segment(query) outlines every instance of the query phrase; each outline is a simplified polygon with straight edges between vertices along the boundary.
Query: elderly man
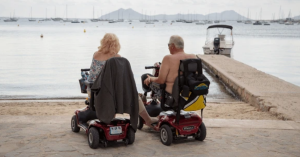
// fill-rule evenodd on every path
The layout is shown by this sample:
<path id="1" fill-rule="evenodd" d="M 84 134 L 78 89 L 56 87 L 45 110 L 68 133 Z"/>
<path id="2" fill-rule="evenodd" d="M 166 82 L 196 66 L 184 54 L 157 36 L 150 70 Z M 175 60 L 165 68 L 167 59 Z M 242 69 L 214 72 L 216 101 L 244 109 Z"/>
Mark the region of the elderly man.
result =
<path id="1" fill-rule="evenodd" d="M 171 36 L 168 44 L 169 52 L 170 50 L 170 55 L 166 55 L 163 59 L 160 69 L 158 77 L 152 77 L 148 76 L 148 78 L 143 82 L 147 85 L 151 82 L 155 82 L 159 84 L 163 84 L 166 83 L 166 91 L 170 94 L 172 94 L 172 90 L 175 80 L 178 75 L 178 70 L 180 62 L 180 60 L 195 58 L 197 58 L 196 55 L 192 54 L 188 54 L 184 52 L 184 43 L 183 38 L 177 35 L 172 35 L 174 36 Z"/>

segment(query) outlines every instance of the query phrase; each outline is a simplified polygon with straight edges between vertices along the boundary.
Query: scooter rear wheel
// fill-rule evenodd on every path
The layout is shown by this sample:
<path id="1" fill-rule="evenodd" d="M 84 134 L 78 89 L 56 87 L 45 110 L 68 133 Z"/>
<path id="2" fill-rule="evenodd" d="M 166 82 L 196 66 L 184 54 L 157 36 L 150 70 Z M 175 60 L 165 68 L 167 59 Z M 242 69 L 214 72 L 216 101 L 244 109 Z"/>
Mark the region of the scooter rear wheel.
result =
<path id="1" fill-rule="evenodd" d="M 78 124 L 77 120 L 76 115 L 74 115 L 71 120 L 71 128 L 73 132 L 79 132 L 80 130 L 80 129 L 77 124 Z"/>
<path id="2" fill-rule="evenodd" d="M 98 147 L 99 143 L 99 132 L 95 127 L 91 127 L 89 130 L 88 135 L 88 141 L 90 148 L 95 149 Z"/>
<path id="3" fill-rule="evenodd" d="M 140 116 L 139 115 L 138 120 L 137 128 L 140 130 L 143 128 L 144 121 L 142 117 Z"/>
<path id="4" fill-rule="evenodd" d="M 127 132 L 127 134 L 128 144 L 132 144 L 135 140 L 135 133 L 132 127 L 129 126 Z"/>
<path id="5" fill-rule="evenodd" d="M 171 145 L 171 144 L 173 140 L 173 134 L 171 129 L 170 126 L 169 126 L 165 124 L 163 125 L 162 126 L 160 130 L 160 137 L 161 141 L 163 144 L 168 146 Z"/>

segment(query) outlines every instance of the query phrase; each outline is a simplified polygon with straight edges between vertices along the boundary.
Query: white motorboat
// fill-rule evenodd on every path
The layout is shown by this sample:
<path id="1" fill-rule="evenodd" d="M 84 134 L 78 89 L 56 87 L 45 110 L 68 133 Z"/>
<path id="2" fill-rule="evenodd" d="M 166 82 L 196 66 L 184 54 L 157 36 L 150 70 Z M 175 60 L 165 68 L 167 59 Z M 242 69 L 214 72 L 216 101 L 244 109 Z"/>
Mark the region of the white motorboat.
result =
<path id="1" fill-rule="evenodd" d="M 19 20 L 16 18 L 8 18 L 10 19 L 5 19 L 4 22 L 17 22 Z"/>
<path id="2" fill-rule="evenodd" d="M 197 25 L 203 25 L 207 24 L 203 21 L 200 21 L 195 24 Z"/>
<path id="3" fill-rule="evenodd" d="M 109 23 L 116 23 L 118 22 L 114 20 L 110 20 Z"/>
<path id="4" fill-rule="evenodd" d="M 285 21 L 285 25 L 293 25 L 295 24 L 291 21 L 287 21 L 286 23 Z"/>
<path id="5" fill-rule="evenodd" d="M 213 22 L 209 20 L 208 19 L 207 24 L 212 24 Z"/>
<path id="6" fill-rule="evenodd" d="M 247 20 L 246 19 L 245 24 L 252 24 L 252 21 L 251 20 Z"/>
<path id="7" fill-rule="evenodd" d="M 81 23 L 76 19 L 74 20 L 72 20 L 71 23 Z"/>
<path id="8" fill-rule="evenodd" d="M 203 47 L 204 54 L 219 54 L 229 56 L 231 55 L 231 52 L 234 45 L 233 36 L 232 31 L 233 27 L 229 25 L 212 25 L 207 28 L 207 32 L 205 44 Z"/>

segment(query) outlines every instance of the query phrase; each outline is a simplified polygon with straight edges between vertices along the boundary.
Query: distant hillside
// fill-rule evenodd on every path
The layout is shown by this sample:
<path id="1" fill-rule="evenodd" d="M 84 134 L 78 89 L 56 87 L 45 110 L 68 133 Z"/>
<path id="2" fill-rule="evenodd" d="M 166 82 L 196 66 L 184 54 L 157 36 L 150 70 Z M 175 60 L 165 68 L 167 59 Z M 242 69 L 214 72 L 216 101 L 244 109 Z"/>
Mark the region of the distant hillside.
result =
<path id="1" fill-rule="evenodd" d="M 114 19 L 114 20 L 118 19 L 122 19 L 129 20 L 127 19 L 135 20 L 146 19 L 150 19 L 165 20 L 163 19 L 170 20 L 184 19 L 187 20 L 246 20 L 247 18 L 243 16 L 232 10 L 226 11 L 224 11 L 220 13 L 213 13 L 205 15 L 201 14 L 183 14 L 167 15 L 163 14 L 153 15 L 144 15 L 132 9 L 124 9 L 122 8 L 104 15 L 99 18 L 106 19 Z"/>
<path id="2" fill-rule="evenodd" d="M 300 14 L 299 16 L 295 16 L 294 19 L 300 20 Z"/>

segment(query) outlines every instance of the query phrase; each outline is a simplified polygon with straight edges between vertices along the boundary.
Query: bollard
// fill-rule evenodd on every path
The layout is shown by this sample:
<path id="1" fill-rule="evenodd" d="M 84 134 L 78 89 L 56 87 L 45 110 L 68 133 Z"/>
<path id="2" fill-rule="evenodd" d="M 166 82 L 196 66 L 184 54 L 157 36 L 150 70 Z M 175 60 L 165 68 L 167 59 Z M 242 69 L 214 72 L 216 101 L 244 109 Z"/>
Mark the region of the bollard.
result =
<path id="1" fill-rule="evenodd" d="M 134 28 L 134 26 L 131 27 Z"/>

